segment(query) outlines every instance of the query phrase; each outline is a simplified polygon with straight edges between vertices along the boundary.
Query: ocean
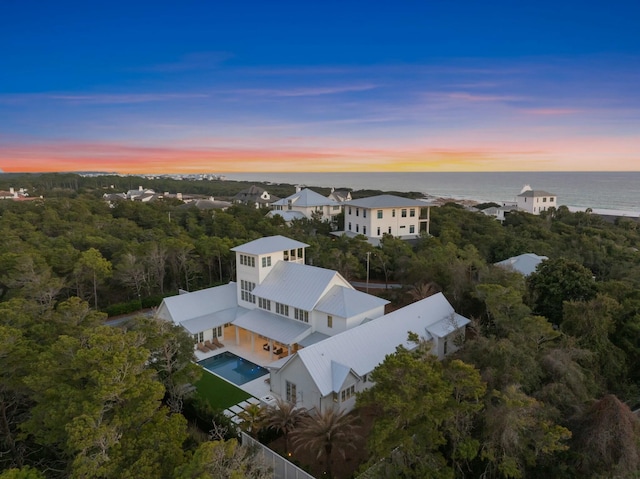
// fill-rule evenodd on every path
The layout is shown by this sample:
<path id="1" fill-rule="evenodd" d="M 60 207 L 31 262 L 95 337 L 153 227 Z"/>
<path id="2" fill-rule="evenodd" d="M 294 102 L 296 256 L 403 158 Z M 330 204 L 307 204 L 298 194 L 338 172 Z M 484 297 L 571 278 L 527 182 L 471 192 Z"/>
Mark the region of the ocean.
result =
<path id="1" fill-rule="evenodd" d="M 471 173 L 447 172 L 414 172 L 410 173 L 398 172 L 368 172 L 364 173 L 230 173 L 225 175 L 229 180 L 256 181 L 325 187 L 350 188 L 354 190 L 369 189 L 404 192 L 415 191 L 429 196 L 471 200 L 482 202 L 513 202 L 524 186 L 529 184 L 533 190 L 542 190 L 555 194 L 558 199 L 558 205 L 565 205 L 576 210 L 585 208 L 612 210 L 640 214 L 640 172 L 475 172 Z"/>

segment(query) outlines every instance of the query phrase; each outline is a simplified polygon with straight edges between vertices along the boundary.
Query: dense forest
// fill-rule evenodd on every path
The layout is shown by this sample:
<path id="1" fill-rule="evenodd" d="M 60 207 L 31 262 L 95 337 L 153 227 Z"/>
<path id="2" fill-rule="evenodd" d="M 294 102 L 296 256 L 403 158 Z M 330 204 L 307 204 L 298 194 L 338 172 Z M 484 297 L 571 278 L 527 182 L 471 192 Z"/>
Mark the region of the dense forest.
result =
<path id="1" fill-rule="evenodd" d="M 362 238 L 337 238 L 328 234 L 332 226 L 311 219 L 286 225 L 280 219 L 265 217 L 265 210 L 236 205 L 224 211 L 189 208 L 174 200 L 145 203 L 122 201 L 110 206 L 101 195 L 145 186 L 160 191 L 207 194 L 227 200 L 250 184 L 224 181 L 182 181 L 111 176 L 88 178 L 71 175 L 0 175 L 0 189 L 26 187 L 34 201 L 0 201 L 0 463 L 1 477 L 94 477 L 98 478 L 185 477 L 265 477 L 265 468 L 226 433 L 207 439 L 185 417 L 192 406 L 186 386 L 200 374 L 191 362 L 192 340 L 178 329 L 155 320 L 139 318 L 124 329 L 101 326 L 107 315 L 152 306 L 181 289 L 192 291 L 235 279 L 233 247 L 263 236 L 281 234 L 307 243 L 307 263 L 338 270 L 346 279 L 365 279 L 368 261 L 371 282 L 403 284 L 403 289 L 381 289 L 394 308 L 441 291 L 459 313 L 473 320 L 463 347 L 449 361 L 435 362 L 417 336 L 415 351 L 400 349 L 373 372 L 374 387 L 358 398 L 359 406 L 373 410 L 376 416 L 368 440 L 369 459 L 359 467 L 362 477 L 470 478 L 529 477 L 637 477 L 640 466 L 640 420 L 630 411 L 638 406 L 640 395 L 640 224 L 624 218 L 611 224 L 590 213 L 570 213 L 564 206 L 539 216 L 512 212 L 504 223 L 452 203 L 431 210 L 431 235 L 410 244 L 387 236 L 376 249 Z M 529 251 L 549 258 L 528 278 L 492 265 L 497 261 Z M 286 196 L 295 190 L 292 185 L 265 185 L 273 195 Z M 355 198 L 375 192 L 354 192 Z"/>

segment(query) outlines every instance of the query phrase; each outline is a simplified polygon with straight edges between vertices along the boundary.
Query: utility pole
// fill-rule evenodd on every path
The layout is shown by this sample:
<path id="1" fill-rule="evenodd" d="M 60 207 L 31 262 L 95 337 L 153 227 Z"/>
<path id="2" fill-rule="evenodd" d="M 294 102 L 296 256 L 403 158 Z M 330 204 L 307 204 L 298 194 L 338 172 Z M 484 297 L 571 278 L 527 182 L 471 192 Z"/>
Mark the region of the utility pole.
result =
<path id="1" fill-rule="evenodd" d="M 369 252 L 366 252 L 367 259 L 366 276 L 366 291 L 368 294 L 369 290 L 369 278 L 370 262 L 370 258 L 371 252 L 367 251 Z"/>

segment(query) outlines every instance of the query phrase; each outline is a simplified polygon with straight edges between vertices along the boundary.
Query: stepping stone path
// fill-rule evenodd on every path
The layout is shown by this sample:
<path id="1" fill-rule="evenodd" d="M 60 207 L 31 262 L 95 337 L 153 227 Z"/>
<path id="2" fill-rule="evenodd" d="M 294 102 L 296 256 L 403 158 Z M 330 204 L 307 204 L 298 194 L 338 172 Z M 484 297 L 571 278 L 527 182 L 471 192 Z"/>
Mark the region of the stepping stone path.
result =
<path id="1" fill-rule="evenodd" d="M 228 408 L 223 411 L 223 414 L 231 420 L 234 424 L 239 425 L 242 421 L 239 416 L 241 412 L 251 405 L 261 404 L 260 400 L 254 397 L 247 398 L 248 399 Z"/>

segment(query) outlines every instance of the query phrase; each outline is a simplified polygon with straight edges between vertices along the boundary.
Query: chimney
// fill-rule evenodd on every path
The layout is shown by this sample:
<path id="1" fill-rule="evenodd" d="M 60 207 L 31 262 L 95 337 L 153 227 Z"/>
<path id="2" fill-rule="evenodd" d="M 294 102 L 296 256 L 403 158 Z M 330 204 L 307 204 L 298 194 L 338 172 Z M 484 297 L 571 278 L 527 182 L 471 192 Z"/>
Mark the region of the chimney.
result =
<path id="1" fill-rule="evenodd" d="M 179 200 L 182 200 L 183 198 L 182 193 L 177 192 L 179 193 L 176 194 L 176 198 Z"/>
<path id="2" fill-rule="evenodd" d="M 296 185 L 295 190 L 296 193 L 299 193 L 301 191 L 301 187 L 298 185 Z"/>
<path id="3" fill-rule="evenodd" d="M 143 191 L 143 187 L 141 186 L 139 186 L 139 191 Z"/>
<path id="4" fill-rule="evenodd" d="M 15 193 L 13 186 L 12 188 L 11 186 L 9 190 L 10 194 L 14 195 Z"/>

